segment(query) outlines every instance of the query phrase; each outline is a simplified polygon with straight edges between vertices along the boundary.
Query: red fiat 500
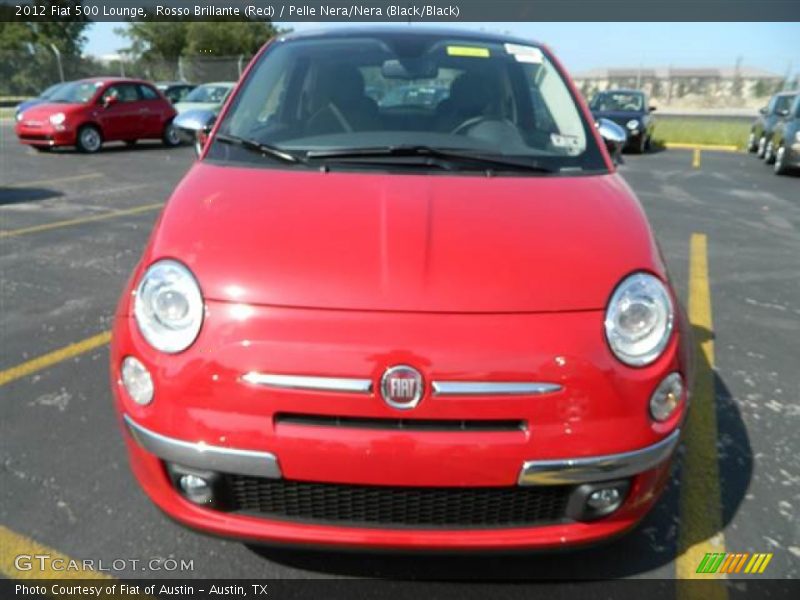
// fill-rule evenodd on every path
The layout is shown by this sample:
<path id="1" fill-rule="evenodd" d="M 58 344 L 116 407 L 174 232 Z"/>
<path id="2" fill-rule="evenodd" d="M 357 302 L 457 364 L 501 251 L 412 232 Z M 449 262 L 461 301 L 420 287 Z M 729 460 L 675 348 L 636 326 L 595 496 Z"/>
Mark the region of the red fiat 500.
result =
<path id="1" fill-rule="evenodd" d="M 111 358 L 112 384 L 134 474 L 153 501 L 170 516 L 199 530 L 253 541 L 416 549 L 496 549 L 557 547 L 598 541 L 630 529 L 648 512 L 664 487 L 687 408 L 691 356 L 688 327 L 642 207 L 616 170 L 589 113 L 561 67 L 546 48 L 526 41 L 479 33 L 364 28 L 277 38 L 256 57 L 211 131 L 202 154 L 170 198 L 122 297 L 115 317 Z"/>
<path id="2" fill-rule="evenodd" d="M 166 146 L 176 146 L 181 142 L 171 122 L 177 113 L 169 101 L 150 84 L 139 80 L 112 78 L 100 78 L 74 81 L 64 85 L 43 104 L 39 104 L 19 113 L 16 118 L 16 133 L 20 142 L 42 151 L 58 146 L 76 146 L 80 151 L 90 153 L 99 151 L 105 141 L 123 141 L 132 146 L 138 139 L 162 139 Z"/>

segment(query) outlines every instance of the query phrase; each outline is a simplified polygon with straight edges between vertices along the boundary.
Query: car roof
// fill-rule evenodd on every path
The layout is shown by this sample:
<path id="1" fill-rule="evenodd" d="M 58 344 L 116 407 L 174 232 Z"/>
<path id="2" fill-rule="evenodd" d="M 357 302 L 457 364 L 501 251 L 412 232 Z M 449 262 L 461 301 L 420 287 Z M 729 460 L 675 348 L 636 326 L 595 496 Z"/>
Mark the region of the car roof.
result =
<path id="1" fill-rule="evenodd" d="M 454 37 L 462 40 L 481 41 L 488 43 L 508 43 L 532 46 L 541 46 L 543 45 L 533 40 L 511 36 L 506 34 L 487 32 L 451 27 L 427 27 L 423 28 L 403 26 L 376 26 L 343 27 L 334 29 L 324 29 L 294 32 L 281 35 L 278 40 L 363 37 L 389 35 L 401 35 L 425 37 L 441 37 L 445 38 Z"/>
<path id="2" fill-rule="evenodd" d="M 76 80 L 76 82 L 85 83 L 100 83 L 104 84 L 111 83 L 122 83 L 143 84 L 152 85 L 150 82 L 140 79 L 120 77 L 92 77 Z"/>

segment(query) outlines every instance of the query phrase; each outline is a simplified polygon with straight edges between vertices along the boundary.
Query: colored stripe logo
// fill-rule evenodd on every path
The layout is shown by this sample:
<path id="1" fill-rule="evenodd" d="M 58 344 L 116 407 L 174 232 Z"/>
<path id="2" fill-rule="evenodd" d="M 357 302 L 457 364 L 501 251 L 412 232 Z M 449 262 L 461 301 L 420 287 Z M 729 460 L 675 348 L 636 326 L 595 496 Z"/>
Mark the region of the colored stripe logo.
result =
<path id="1" fill-rule="evenodd" d="M 733 574 L 737 573 L 754 574 L 760 574 L 764 572 L 767 566 L 773 557 L 773 553 L 706 553 L 700 562 L 695 573 L 706 574 Z"/>

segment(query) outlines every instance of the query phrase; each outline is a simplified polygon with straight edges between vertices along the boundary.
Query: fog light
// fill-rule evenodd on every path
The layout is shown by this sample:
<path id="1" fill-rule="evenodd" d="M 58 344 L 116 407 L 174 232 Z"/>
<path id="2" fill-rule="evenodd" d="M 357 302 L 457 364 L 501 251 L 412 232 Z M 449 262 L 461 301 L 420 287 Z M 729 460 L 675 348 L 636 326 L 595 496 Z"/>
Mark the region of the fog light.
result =
<path id="1" fill-rule="evenodd" d="M 651 397 L 650 402 L 650 412 L 653 419 L 657 421 L 662 422 L 671 417 L 680 404 L 683 393 L 683 384 L 682 379 L 679 373 L 672 373 L 665 378 L 658 386 Z"/>
<path id="2" fill-rule="evenodd" d="M 213 492 L 210 483 L 205 479 L 199 476 L 192 474 L 186 474 L 179 477 L 179 485 L 186 498 L 195 503 L 200 504 L 207 504 L 211 502 L 213 498 Z"/>
<path id="3" fill-rule="evenodd" d="M 121 370 L 121 376 L 122 382 L 128 394 L 134 402 L 140 405 L 147 405 L 153 400 L 154 390 L 153 382 L 150 374 L 146 367 L 138 360 L 134 357 L 128 356 L 123 360 Z"/>
<path id="4" fill-rule="evenodd" d="M 620 504 L 622 497 L 620 491 L 616 488 L 605 488 L 591 493 L 588 498 L 587 504 L 593 511 L 608 512 L 615 510 Z"/>

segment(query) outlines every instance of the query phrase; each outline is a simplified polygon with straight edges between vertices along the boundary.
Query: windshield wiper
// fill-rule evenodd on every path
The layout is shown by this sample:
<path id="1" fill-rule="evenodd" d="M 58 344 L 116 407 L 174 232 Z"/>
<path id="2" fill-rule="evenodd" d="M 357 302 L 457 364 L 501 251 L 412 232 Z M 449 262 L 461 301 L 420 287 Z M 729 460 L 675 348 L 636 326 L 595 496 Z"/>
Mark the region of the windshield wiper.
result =
<path id="1" fill-rule="evenodd" d="M 558 169 L 546 166 L 534 161 L 513 160 L 502 157 L 420 145 L 397 145 L 393 146 L 333 149 L 306 152 L 306 158 L 310 160 L 320 160 L 358 158 L 408 157 L 428 157 L 461 164 L 468 163 L 484 169 L 511 170 L 529 171 L 547 173 L 557 172 Z"/>
<path id="2" fill-rule="evenodd" d="M 279 160 L 288 163 L 305 163 L 306 161 L 295 155 L 280 149 L 276 147 L 253 140 L 228 134 L 217 134 L 214 138 L 214 140 L 227 144 L 235 145 L 250 151 L 259 153 Z"/>

